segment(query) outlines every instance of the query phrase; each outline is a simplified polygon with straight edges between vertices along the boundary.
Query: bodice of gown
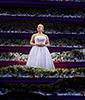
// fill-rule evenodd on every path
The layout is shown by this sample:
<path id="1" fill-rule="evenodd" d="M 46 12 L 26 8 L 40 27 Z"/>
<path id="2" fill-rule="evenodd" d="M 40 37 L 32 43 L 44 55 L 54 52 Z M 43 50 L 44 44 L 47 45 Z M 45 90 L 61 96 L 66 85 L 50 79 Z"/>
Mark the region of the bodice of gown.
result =
<path id="1" fill-rule="evenodd" d="M 35 36 L 34 40 L 35 44 L 43 43 L 44 45 L 46 42 L 46 37 L 44 36 L 38 35 L 36 36 Z"/>

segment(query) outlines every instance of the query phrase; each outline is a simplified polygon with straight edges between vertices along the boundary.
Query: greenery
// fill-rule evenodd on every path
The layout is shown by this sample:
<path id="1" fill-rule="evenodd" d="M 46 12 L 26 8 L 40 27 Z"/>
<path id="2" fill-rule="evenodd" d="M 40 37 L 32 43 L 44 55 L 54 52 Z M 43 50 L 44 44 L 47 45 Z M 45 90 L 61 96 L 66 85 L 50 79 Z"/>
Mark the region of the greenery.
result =
<path id="1" fill-rule="evenodd" d="M 23 8 L 25 9 L 21 8 L 16 8 L 18 7 L 14 8 L 0 8 L 1 11 L 0 16 L 16 16 L 31 17 L 50 17 L 54 18 L 52 17 L 63 18 L 84 18 L 85 17 L 84 14 L 85 13 L 84 9 L 80 10 L 81 9 L 70 9 L 69 7 L 69 12 L 67 8 L 39 8 L 41 9 L 35 8 Z"/>
<path id="2" fill-rule="evenodd" d="M 66 47 L 70 46 L 70 48 L 76 48 L 74 47 L 80 48 L 84 47 L 85 43 L 84 45 L 85 41 L 85 39 L 83 38 L 62 38 L 60 39 L 54 40 L 50 40 L 50 46 L 53 47 Z M 30 44 L 30 40 L 26 39 L 10 38 L 9 36 L 9 38 L 3 37 L 5 38 L 1 37 L 0 38 L 0 45 L 3 46 L 29 46 L 27 47 L 32 46 Z"/>
<path id="3" fill-rule="evenodd" d="M 45 94 L 43 95 L 46 95 L 48 93 L 55 96 L 56 95 L 57 97 L 58 93 L 70 93 L 68 92 L 76 94 L 74 93 L 81 93 L 83 96 L 83 92 L 85 92 L 85 88 L 84 90 L 85 86 L 85 78 L 70 78 L 72 79 L 69 78 L 67 79 L 57 79 L 59 80 L 53 83 L 45 84 L 40 84 L 36 85 L 35 83 L 12 83 L 8 82 L 10 83 L 4 82 L 0 82 L 0 91 L 4 92 L 3 93 L 7 91 L 14 92 L 24 92 L 29 93 L 27 92 L 31 93 L 35 93 L 33 92 L 38 93 L 40 92 Z"/>
<path id="4" fill-rule="evenodd" d="M 19 52 L 13 53 L 15 52 L 11 52 L 7 53 L 4 52 L 0 53 L 0 61 L 27 61 L 28 57 L 28 54 L 23 54 Z"/>
<path id="5" fill-rule="evenodd" d="M 77 49 L 74 49 L 76 50 L 68 51 L 56 52 L 52 52 L 51 55 L 53 61 L 58 61 L 62 62 L 60 61 L 67 62 L 65 61 L 74 62 L 85 62 L 85 52 L 84 51 L 85 49 L 79 49 L 81 50 Z M 1 52 L 0 55 L 0 61 L 27 61 L 27 60 L 29 56 L 29 54 L 25 54 L 18 52 L 8 52 L 10 53 Z"/>
<path id="6" fill-rule="evenodd" d="M 51 53 L 51 54 L 53 61 L 68 61 L 79 62 L 80 59 L 82 63 L 83 61 L 84 63 L 85 59 L 84 49 L 79 49 L 81 50 L 78 49 L 74 49 L 76 50 L 69 51 L 55 52 Z"/>
<path id="7" fill-rule="evenodd" d="M 42 24 L 45 26 L 44 31 L 45 34 L 76 34 L 80 35 L 81 34 L 85 34 L 85 25 L 83 24 L 84 25 L 80 24 L 82 25 L 75 24 L 77 25 L 73 24 L 70 24 L 62 22 L 50 21 L 40 21 L 34 20 L 36 21 L 32 20 L 17 20 L 19 21 L 15 20 L 14 21 L 12 20 L 0 20 L 0 33 L 3 33 L 1 34 L 6 33 L 17 33 L 15 34 L 20 33 L 27 33 L 27 34 L 31 33 L 32 34 L 38 32 L 36 31 L 37 29 L 37 25 L 41 23 Z"/>
<path id="8" fill-rule="evenodd" d="M 25 66 L 19 65 L 15 65 L 11 66 L 5 67 L 0 68 L 0 77 L 19 77 L 34 78 L 65 78 L 80 77 L 85 77 L 85 67 L 78 68 L 64 69 L 42 69 L 38 67 L 34 68 L 35 67 L 31 67 L 24 65 Z"/>

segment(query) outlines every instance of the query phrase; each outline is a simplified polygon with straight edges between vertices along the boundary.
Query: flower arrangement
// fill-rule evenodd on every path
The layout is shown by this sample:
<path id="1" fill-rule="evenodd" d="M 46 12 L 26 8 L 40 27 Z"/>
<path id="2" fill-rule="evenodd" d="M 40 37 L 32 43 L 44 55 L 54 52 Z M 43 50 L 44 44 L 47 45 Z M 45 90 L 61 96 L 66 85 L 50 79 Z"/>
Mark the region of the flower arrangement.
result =
<path id="1" fill-rule="evenodd" d="M 16 8 L 18 7 L 14 8 L 0 8 L 1 11 L 0 16 L 12 16 L 16 17 L 14 16 L 23 17 L 44 17 L 59 18 L 85 18 L 84 11 L 80 9 L 70 9 L 69 7 L 69 12 L 67 8 L 40 8 L 42 9 L 34 8 L 23 8 L 25 9 L 21 8 Z"/>
<path id="2" fill-rule="evenodd" d="M 10 20 L 0 20 L 0 33 L 3 33 L 1 34 L 6 33 L 13 33 L 11 34 L 16 33 L 17 35 L 17 33 L 32 34 L 37 32 L 36 29 L 38 24 L 41 23 L 45 26 L 45 28 L 44 33 L 47 34 L 65 34 L 63 35 L 67 34 L 78 35 L 85 34 L 85 25 L 83 24 L 84 25 L 80 24 L 82 25 L 75 24 L 77 25 L 73 24 L 68 24 L 67 22 L 67 24 L 62 22 L 50 21 L 40 21 L 34 20 L 36 21 L 30 20 L 29 21 L 27 20 L 22 21 L 24 20 L 17 20 L 19 21 L 15 20 L 16 21 Z"/>
<path id="3" fill-rule="evenodd" d="M 2 53 L 4 52 L 0 53 L 0 61 L 27 61 L 28 57 L 28 55 L 27 54 L 23 54 L 19 52 L 13 53 L 15 52 L 11 53 L 13 52 L 5 53 L 6 52 Z"/>
<path id="4" fill-rule="evenodd" d="M 52 47 L 64 47 L 73 48 L 71 47 L 76 48 L 80 48 L 84 47 L 84 43 L 85 39 L 84 38 L 80 39 L 82 38 L 63 38 L 55 40 L 50 40 L 50 43 Z"/>
<path id="5" fill-rule="evenodd" d="M 24 47 L 30 46 L 28 47 L 32 46 L 30 44 L 30 40 L 24 39 L 11 38 L 5 38 L 7 37 L 3 38 L 4 37 L 0 38 L 0 46 L 26 46 Z"/>
<path id="6" fill-rule="evenodd" d="M 71 62 L 69 61 L 74 62 L 85 62 L 85 54 L 83 49 L 80 50 L 76 49 L 77 50 L 67 51 L 59 52 L 55 52 L 51 53 L 52 60 L 55 61 L 64 61 L 64 62 L 68 61 Z"/>
<path id="7" fill-rule="evenodd" d="M 60 61 L 67 62 L 65 61 L 74 62 L 85 62 L 85 54 L 84 49 L 78 50 L 77 48 L 76 50 L 68 51 L 59 52 L 55 52 L 51 53 L 52 60 L 55 61 L 59 61 L 62 62 Z M 23 54 L 19 52 L 13 53 L 15 52 L 4 53 L 6 52 L 1 52 L 0 55 L 0 61 L 27 61 L 29 54 Z"/>
<path id="8" fill-rule="evenodd" d="M 37 67 L 36 68 L 24 65 L 15 65 L 11 66 L 10 64 L 10 66 L 3 68 L 5 67 L 0 68 L 0 77 L 14 77 L 29 78 L 66 78 L 81 77 L 85 77 L 85 67 L 78 68 L 64 69 L 44 69 Z"/>
<path id="9" fill-rule="evenodd" d="M 59 80 L 53 83 L 47 84 L 41 84 L 37 85 L 34 83 L 14 83 L 0 82 L 0 91 L 3 95 L 8 93 L 10 92 L 17 93 L 21 92 L 22 93 L 32 93 L 39 94 L 43 95 L 47 97 L 48 96 L 83 96 L 83 92 L 85 91 L 84 87 L 85 85 L 85 81 L 84 83 L 85 79 L 83 78 L 75 78 L 69 79 L 70 78 L 66 79 L 57 79 Z"/>
<path id="10" fill-rule="evenodd" d="M 50 47 L 61 47 L 74 48 L 83 48 L 85 44 L 83 43 L 85 43 L 85 39 L 84 38 L 80 39 L 82 38 L 75 38 L 77 39 L 72 38 L 68 39 L 69 38 L 60 38 L 62 39 L 53 40 L 55 41 L 51 40 L 50 41 Z M 31 47 L 30 42 L 30 40 L 26 39 L 10 38 L 3 37 L 5 38 L 1 37 L 0 40 L 0 46 L 20 46 Z"/>

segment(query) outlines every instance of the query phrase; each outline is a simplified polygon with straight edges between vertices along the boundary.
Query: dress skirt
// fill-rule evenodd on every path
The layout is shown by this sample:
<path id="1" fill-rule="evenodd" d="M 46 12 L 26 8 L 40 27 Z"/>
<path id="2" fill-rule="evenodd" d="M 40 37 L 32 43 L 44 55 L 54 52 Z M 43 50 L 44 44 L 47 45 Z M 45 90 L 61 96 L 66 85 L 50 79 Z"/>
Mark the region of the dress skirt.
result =
<path id="1" fill-rule="evenodd" d="M 46 46 L 42 47 L 37 46 L 33 46 L 30 51 L 29 56 L 28 54 L 28 59 L 26 65 L 27 66 L 33 67 L 37 67 L 45 69 L 55 69 L 54 63 L 53 62 L 49 51 L 47 47 Z"/>

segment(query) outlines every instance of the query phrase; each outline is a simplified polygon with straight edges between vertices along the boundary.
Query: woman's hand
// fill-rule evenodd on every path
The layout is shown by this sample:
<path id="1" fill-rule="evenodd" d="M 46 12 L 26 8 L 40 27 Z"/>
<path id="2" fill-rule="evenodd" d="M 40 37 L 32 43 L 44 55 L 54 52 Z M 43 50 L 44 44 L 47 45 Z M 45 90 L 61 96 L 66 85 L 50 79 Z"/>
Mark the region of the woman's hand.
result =
<path id="1" fill-rule="evenodd" d="M 40 43 L 39 42 L 38 46 L 42 47 L 46 45 L 42 43 Z"/>

